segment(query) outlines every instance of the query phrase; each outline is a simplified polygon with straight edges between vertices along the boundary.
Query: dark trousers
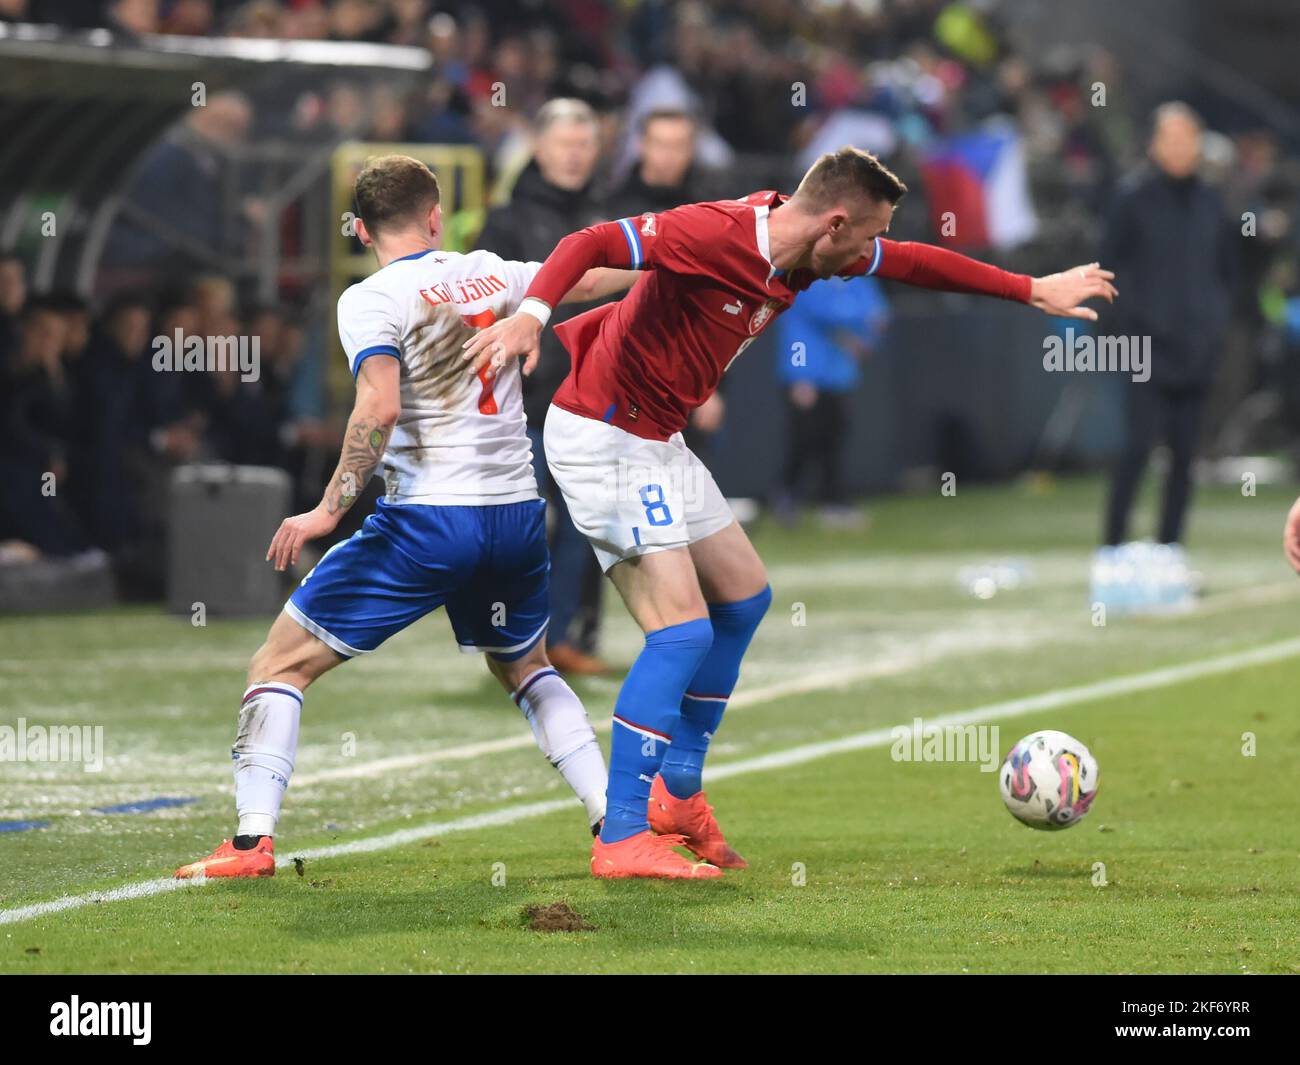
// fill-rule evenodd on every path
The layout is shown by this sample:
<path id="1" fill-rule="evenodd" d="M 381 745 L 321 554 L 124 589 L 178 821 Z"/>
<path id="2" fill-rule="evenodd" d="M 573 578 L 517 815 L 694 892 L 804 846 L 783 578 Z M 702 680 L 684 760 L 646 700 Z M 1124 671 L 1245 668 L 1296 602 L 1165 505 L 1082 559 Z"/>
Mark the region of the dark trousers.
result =
<path id="1" fill-rule="evenodd" d="M 584 535 L 575 528 L 562 493 L 549 473 L 545 458 L 542 433 L 529 427 L 535 473 L 540 491 L 547 500 L 553 519 L 549 546 L 551 561 L 549 580 L 550 612 L 547 639 L 550 644 L 574 643 L 589 652 L 594 650 L 598 627 L 603 584 L 598 562 Z M 570 631 L 579 610 L 586 607 L 582 634 L 576 637 Z"/>
<path id="2" fill-rule="evenodd" d="M 1118 545 L 1127 539 L 1130 514 L 1150 452 L 1161 440 L 1169 446 L 1171 460 L 1165 487 L 1158 534 L 1160 543 L 1181 543 L 1185 517 L 1191 494 L 1191 467 L 1195 454 L 1206 393 L 1203 388 L 1164 389 L 1147 382 L 1129 382 L 1125 384 L 1123 446 L 1113 470 L 1105 525 L 1105 544 Z"/>
<path id="3" fill-rule="evenodd" d="M 810 470 L 816 482 L 817 502 L 824 504 L 838 504 L 844 501 L 843 474 L 843 453 L 848 427 L 849 394 L 819 389 L 815 402 L 808 409 L 798 406 L 787 392 L 788 437 L 787 454 L 783 476 L 783 488 L 792 497 L 799 497 L 801 484 Z"/>
<path id="4" fill-rule="evenodd" d="M 4 486 L 3 497 L 0 501 L 0 541 L 15 539 L 31 544 L 43 554 L 53 556 L 66 556 L 84 550 L 88 545 L 80 524 L 66 500 L 67 488 L 61 483 L 53 482 L 54 495 L 45 495 L 42 490 L 46 473 L 39 462 L 0 455 L 0 485 Z"/>

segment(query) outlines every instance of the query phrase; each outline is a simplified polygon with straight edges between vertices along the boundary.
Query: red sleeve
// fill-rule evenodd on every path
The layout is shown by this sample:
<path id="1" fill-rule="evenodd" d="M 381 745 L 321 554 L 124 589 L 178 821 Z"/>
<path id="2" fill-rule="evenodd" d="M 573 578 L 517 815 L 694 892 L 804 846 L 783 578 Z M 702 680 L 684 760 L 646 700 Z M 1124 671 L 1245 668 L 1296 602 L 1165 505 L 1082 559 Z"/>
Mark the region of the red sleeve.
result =
<path id="1" fill-rule="evenodd" d="M 600 267 L 631 268 L 632 256 L 621 224 L 616 222 L 593 225 L 564 237 L 556 246 L 534 278 L 524 298 L 535 298 L 543 301 L 553 308 L 581 279 L 589 269 Z"/>
<path id="2" fill-rule="evenodd" d="M 877 238 L 875 256 L 858 261 L 844 273 L 850 277 L 864 274 L 897 280 L 920 287 L 946 291 L 987 295 L 1024 303 L 1029 302 L 1032 280 L 1028 275 L 1013 273 L 937 246 L 916 242 L 900 242 Z"/>
<path id="3" fill-rule="evenodd" d="M 719 224 L 715 214 L 704 209 L 707 205 L 690 204 L 657 214 L 650 213 L 592 226 L 564 237 L 547 259 L 529 287 L 526 296 L 542 300 L 552 307 L 579 281 L 588 269 L 599 267 L 640 270 L 658 268 L 686 274 L 698 269 L 697 250 L 707 252 L 718 243 L 711 239 Z"/>

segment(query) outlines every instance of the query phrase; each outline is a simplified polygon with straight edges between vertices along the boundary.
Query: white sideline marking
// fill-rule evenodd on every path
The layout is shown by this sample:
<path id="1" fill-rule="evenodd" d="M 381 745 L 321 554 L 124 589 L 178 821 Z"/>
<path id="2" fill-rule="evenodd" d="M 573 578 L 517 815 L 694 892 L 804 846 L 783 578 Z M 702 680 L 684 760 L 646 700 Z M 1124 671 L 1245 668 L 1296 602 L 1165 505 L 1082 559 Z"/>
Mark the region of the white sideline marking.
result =
<path id="1" fill-rule="evenodd" d="M 891 654 L 861 665 L 822 670 L 813 675 L 740 690 L 729 701 L 728 710 L 767 703 L 788 696 L 842 688 L 864 680 L 897 675 L 952 657 L 953 650 L 972 653 L 1023 649 L 1059 638 L 1058 631 L 1039 631 L 1038 635 L 1018 634 L 1011 638 L 991 639 L 979 645 L 976 635 L 966 630 L 951 630 L 933 634 L 927 647 Z M 416 768 L 446 761 L 459 761 L 495 753 L 532 748 L 536 743 L 530 732 L 439 749 L 389 757 L 294 775 L 293 784 L 295 791 L 333 781 L 363 779 L 394 771 Z M 1207 596 L 1191 614 L 1179 614 L 1140 619 L 1159 622 L 1213 614 L 1246 606 L 1284 601 L 1296 596 L 1300 586 L 1289 583 L 1249 586 Z M 597 732 L 609 732 L 612 727 L 611 719 L 605 718 L 592 724 Z M 948 647 L 944 638 L 949 637 L 956 646 Z"/>
<path id="2" fill-rule="evenodd" d="M 967 630 L 948 630 L 923 638 L 924 647 L 884 655 L 865 664 L 820 670 L 812 675 L 739 690 L 728 702 L 728 712 L 747 706 L 759 705 L 792 695 L 844 688 L 864 680 L 897 675 L 945 660 L 957 653 L 975 654 L 984 652 L 1024 650 L 1059 637 L 1059 633 L 1043 626 L 1037 635 L 1019 634 L 989 638 Z M 409 769 L 445 761 L 457 761 L 504 751 L 533 748 L 536 744 L 531 732 L 524 731 L 510 736 L 405 755 L 396 755 L 357 764 L 328 768 L 312 773 L 295 774 L 291 781 L 295 791 L 333 781 L 370 778 L 395 770 Z M 592 724 L 596 732 L 612 731 L 612 718 L 603 718 Z"/>
<path id="3" fill-rule="evenodd" d="M 1011 718 L 1074 704 L 1175 685 L 1198 678 L 1281 661 L 1300 654 L 1300 637 L 1206 660 L 989 704 L 928 719 L 931 726 L 972 724 L 988 720 Z M 298 851 L 277 860 L 277 869 L 292 864 L 294 857 L 312 860 L 379 851 L 454 832 L 507 825 L 575 807 L 574 799 L 567 798 L 516 805 L 451 821 L 433 823 L 340 844 Z M 893 740 L 893 725 L 720 765 L 706 773 L 710 781 L 802 764 L 836 754 L 884 746 Z M 206 880 L 153 879 L 99 892 L 92 892 L 0 911 L 0 926 L 98 903 L 143 898 L 190 885 L 204 884 Z"/>
<path id="4" fill-rule="evenodd" d="M 78 908 L 94 903 L 120 901 L 151 896 L 195 884 L 200 881 L 177 880 L 168 878 L 142 881 L 99 892 L 73 896 L 65 896 L 46 902 L 0 911 L 0 925 L 14 923 L 71 909 Z"/>

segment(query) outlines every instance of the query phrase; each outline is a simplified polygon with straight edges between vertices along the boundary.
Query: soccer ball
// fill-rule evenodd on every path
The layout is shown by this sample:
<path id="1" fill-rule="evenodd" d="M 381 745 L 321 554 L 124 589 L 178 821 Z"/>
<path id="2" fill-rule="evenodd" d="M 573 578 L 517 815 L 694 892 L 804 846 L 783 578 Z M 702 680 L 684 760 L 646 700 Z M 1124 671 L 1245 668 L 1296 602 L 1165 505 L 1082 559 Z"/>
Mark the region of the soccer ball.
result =
<path id="1" fill-rule="evenodd" d="M 1005 758 L 1000 773 L 1000 788 L 1002 799 L 1013 816 L 1030 827 L 1043 830 L 1057 830 L 1070 827 L 1087 814 L 1095 797 L 1099 780 L 1098 765 L 1086 746 L 1061 731 L 1046 730 L 1031 734 L 1020 740 Z"/>

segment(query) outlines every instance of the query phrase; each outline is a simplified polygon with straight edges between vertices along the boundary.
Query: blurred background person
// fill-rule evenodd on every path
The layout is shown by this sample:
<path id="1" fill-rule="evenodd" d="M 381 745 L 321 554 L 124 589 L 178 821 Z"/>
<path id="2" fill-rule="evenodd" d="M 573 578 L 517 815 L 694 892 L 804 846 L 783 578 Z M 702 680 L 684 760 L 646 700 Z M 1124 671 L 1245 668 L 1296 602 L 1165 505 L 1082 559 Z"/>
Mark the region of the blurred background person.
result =
<path id="1" fill-rule="evenodd" d="M 105 307 L 77 367 L 75 392 L 79 443 L 73 488 L 77 508 L 92 542 L 112 556 L 120 592 L 131 599 L 157 598 L 162 595 L 165 559 L 166 481 L 173 465 L 196 458 L 200 444 L 200 423 L 186 402 L 176 374 L 156 372 L 151 364 L 155 329 L 167 329 L 184 319 L 168 313 L 155 326 L 151 301 L 140 293 L 122 292 Z"/>
<path id="2" fill-rule="evenodd" d="M 1185 103 L 1163 103 L 1154 113 L 1148 167 L 1122 187 L 1113 206 L 1100 257 L 1115 273 L 1120 296 L 1105 326 L 1109 335 L 1150 339 L 1150 380 L 1138 382 L 1123 376 L 1123 443 L 1112 473 L 1103 544 L 1112 548 L 1127 540 L 1132 507 L 1152 447 L 1163 439 L 1169 447 L 1169 464 L 1157 534 L 1159 544 L 1181 545 L 1192 488 L 1191 467 L 1196 453 L 1201 416 L 1216 370 L 1227 326 L 1236 249 L 1221 197 L 1198 173 L 1202 148 L 1202 122 Z"/>
<path id="3" fill-rule="evenodd" d="M 721 198 L 724 194 L 697 164 L 698 123 L 694 113 L 681 108 L 663 107 L 649 111 L 641 120 L 634 164 L 626 179 L 611 195 L 608 205 L 611 218 L 633 217 L 645 213 L 658 213 L 686 204 Z M 685 436 L 688 446 L 706 461 L 725 417 L 725 401 L 721 387 L 702 406 L 693 411 Z"/>
<path id="4" fill-rule="evenodd" d="M 0 372 L 3 372 L 8 354 L 12 349 L 18 334 L 20 316 L 27 298 L 27 279 L 25 263 L 17 254 L 0 254 Z"/>
<path id="5" fill-rule="evenodd" d="M 641 121 L 634 165 L 626 178 L 610 197 L 609 206 L 611 217 L 628 217 L 647 212 L 659 212 L 687 203 L 692 203 L 713 198 L 704 187 L 706 183 L 696 164 L 697 119 L 690 112 L 674 108 L 661 108 L 649 112 Z"/>
<path id="6" fill-rule="evenodd" d="M 491 210 L 476 244 L 509 260 L 544 261 L 562 237 L 609 217 L 592 189 L 600 151 L 599 122 L 592 107 L 578 99 L 556 98 L 542 106 L 534 123 L 534 157 L 520 174 L 507 204 Z M 524 378 L 523 397 L 539 487 L 548 500 L 552 513 L 550 594 L 551 614 L 548 632 L 548 654 L 553 665 L 563 672 L 588 675 L 603 672 L 606 666 L 594 655 L 602 582 L 599 567 L 584 537 L 574 528 L 565 503 L 546 466 L 542 430 L 551 399 L 569 371 L 570 358 L 550 329 L 543 338 L 540 362 L 532 375 Z M 560 323 L 588 306 L 557 308 L 551 320 Z M 580 623 L 577 616 L 584 605 L 588 616 Z"/>
<path id="7" fill-rule="evenodd" d="M 0 542 L 17 539 L 43 555 L 66 556 L 82 551 L 89 545 L 68 502 L 72 478 L 69 464 L 75 428 L 72 388 L 62 362 L 66 328 L 58 308 L 50 299 L 30 298 L 21 312 L 7 365 L 0 373 L 0 484 L 4 484 L 3 503 L 0 507 Z"/>
<path id="8" fill-rule="evenodd" d="M 820 520 L 830 528 L 859 528 L 865 520 L 861 509 L 849 505 L 843 474 L 843 459 L 851 432 L 852 395 L 861 379 L 860 364 L 871 355 L 889 324 L 889 308 L 879 282 L 872 278 L 832 278 L 811 286 L 778 320 L 777 372 L 784 389 L 787 417 L 786 459 L 773 508 L 779 522 L 791 524 L 806 497 L 816 502 Z M 805 481 L 812 481 L 811 493 L 806 495 Z"/>
<path id="9" fill-rule="evenodd" d="M 254 120 L 251 104 L 243 94 L 231 91 L 213 94 L 204 106 L 196 107 L 144 157 L 126 195 L 127 208 L 136 207 L 140 216 L 120 216 L 112 231 L 104 257 L 104 269 L 115 275 L 116 287 L 141 283 L 164 266 L 169 272 L 196 273 L 216 257 L 235 248 L 248 221 L 257 214 L 257 201 L 251 197 L 241 202 L 242 216 L 233 220 L 228 213 L 227 188 L 223 183 L 222 159 L 247 141 Z"/>

